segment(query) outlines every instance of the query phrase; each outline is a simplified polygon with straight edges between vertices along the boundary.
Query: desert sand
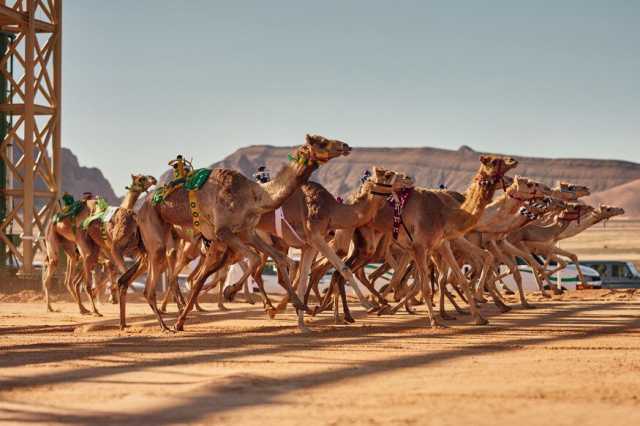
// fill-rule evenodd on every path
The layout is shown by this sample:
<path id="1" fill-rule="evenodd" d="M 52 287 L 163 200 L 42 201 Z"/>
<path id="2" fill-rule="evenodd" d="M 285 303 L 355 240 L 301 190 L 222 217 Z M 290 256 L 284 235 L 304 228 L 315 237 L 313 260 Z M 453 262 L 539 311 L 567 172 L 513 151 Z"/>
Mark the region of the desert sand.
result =
<path id="1" fill-rule="evenodd" d="M 9 424 L 205 424 L 390 424 L 555 424 L 640 424 L 640 293 L 599 291 L 569 293 L 546 302 L 533 298 L 538 308 L 499 315 L 491 306 L 482 307 L 492 324 L 484 327 L 472 326 L 464 317 L 450 323 L 448 329 L 430 330 L 422 308 L 416 317 L 403 313 L 390 317 L 369 316 L 356 308 L 356 325 L 334 326 L 329 314 L 309 320 L 312 335 L 299 335 L 291 312 L 270 321 L 259 308 L 239 303 L 230 304 L 231 312 L 193 313 L 184 333 L 173 335 L 160 333 L 146 303 L 130 303 L 131 329 L 117 330 L 117 305 L 101 305 L 105 318 L 80 316 L 72 303 L 55 303 L 61 312 L 47 315 L 41 302 L 0 302 L 0 424 Z"/>
<path id="2" fill-rule="evenodd" d="M 353 304 L 357 324 L 335 326 L 329 313 L 308 320 L 312 335 L 299 335 L 292 311 L 269 321 L 259 307 L 240 303 L 229 304 L 230 312 L 219 312 L 213 303 L 203 304 L 211 313 L 193 313 L 183 334 L 161 334 L 148 306 L 140 301 L 128 305 L 131 328 L 121 332 L 117 327 L 117 305 L 100 305 L 104 318 L 80 316 L 75 305 L 58 296 L 59 313 L 45 314 L 40 292 L 28 291 L 0 296 L 0 424 L 122 424 L 129 425 L 212 424 L 351 425 L 355 424 L 512 425 L 578 425 L 640 424 L 640 291 L 591 290 L 565 293 L 547 301 L 534 294 L 529 297 L 538 309 L 520 310 L 515 297 L 508 299 L 514 310 L 500 316 L 491 304 L 481 308 L 492 324 L 483 328 L 469 324 L 466 316 L 448 322 L 449 329 L 429 330 L 423 306 L 415 317 L 402 312 L 392 317 L 369 316 Z M 561 245 L 586 258 L 640 259 L 640 222 L 619 221 L 595 227 Z"/>

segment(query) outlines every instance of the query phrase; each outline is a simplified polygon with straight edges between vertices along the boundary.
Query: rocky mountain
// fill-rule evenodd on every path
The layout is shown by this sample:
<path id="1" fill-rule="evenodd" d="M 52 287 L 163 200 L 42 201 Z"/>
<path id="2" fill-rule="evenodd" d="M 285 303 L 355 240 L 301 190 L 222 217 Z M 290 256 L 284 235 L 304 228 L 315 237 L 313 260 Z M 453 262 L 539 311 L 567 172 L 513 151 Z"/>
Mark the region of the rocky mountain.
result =
<path id="1" fill-rule="evenodd" d="M 112 205 L 116 205 L 120 202 L 113 189 L 110 183 L 104 176 L 100 169 L 93 167 L 89 167 L 81 166 L 75 154 L 67 148 L 62 148 L 62 190 L 71 194 L 75 197 L 81 196 L 83 192 L 91 192 L 104 198 Z"/>
<path id="2" fill-rule="evenodd" d="M 449 189 L 462 190 L 467 187 L 479 164 L 478 159 L 481 154 L 466 146 L 456 150 L 450 150 L 431 148 L 368 148 L 355 147 L 350 156 L 333 160 L 320 168 L 311 179 L 321 183 L 334 194 L 343 196 L 356 188 L 363 170 L 378 165 L 410 174 L 420 186 L 435 187 L 444 183 Z M 613 160 L 573 159 L 552 159 L 533 157 L 512 156 L 521 162 L 514 173 L 540 180 L 550 185 L 554 185 L 559 180 L 590 186 L 593 193 L 601 192 L 640 178 L 640 164 L 626 161 Z M 287 155 L 292 151 L 292 147 L 279 147 L 263 145 L 256 145 L 239 149 L 218 163 L 214 163 L 211 167 L 226 167 L 236 169 L 250 177 L 259 165 L 266 165 L 273 176 L 287 160 Z"/>
<path id="3" fill-rule="evenodd" d="M 640 178 L 601 192 L 597 192 L 584 200 L 592 205 L 607 204 L 625 208 L 625 213 L 624 218 L 640 218 Z"/>

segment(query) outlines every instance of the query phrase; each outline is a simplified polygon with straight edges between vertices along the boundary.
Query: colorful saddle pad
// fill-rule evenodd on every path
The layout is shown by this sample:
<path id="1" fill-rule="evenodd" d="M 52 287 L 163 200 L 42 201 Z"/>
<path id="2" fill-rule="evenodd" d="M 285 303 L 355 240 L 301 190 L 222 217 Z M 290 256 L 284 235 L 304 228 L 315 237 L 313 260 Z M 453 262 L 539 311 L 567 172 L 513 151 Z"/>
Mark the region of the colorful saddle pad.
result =
<path id="1" fill-rule="evenodd" d="M 57 223 L 67 218 L 71 218 L 76 217 L 79 213 L 83 211 L 85 207 L 85 203 L 80 200 L 74 200 L 73 197 L 66 193 L 62 198 L 62 208 L 60 212 L 56 213 L 53 217 L 53 222 Z"/>
<path id="2" fill-rule="evenodd" d="M 185 178 L 181 178 L 170 182 L 154 191 L 152 198 L 152 204 L 155 205 L 161 204 L 170 194 L 179 188 L 182 187 L 189 191 L 197 191 L 205 184 L 212 171 L 211 169 L 201 168 L 202 169 L 197 169 L 189 173 Z"/>
<path id="3" fill-rule="evenodd" d="M 82 222 L 81 227 L 84 231 L 88 228 L 93 221 L 99 220 L 103 223 L 109 222 L 118 208 L 117 207 L 109 206 L 107 202 L 103 198 L 98 198 L 95 211 L 88 217 Z"/>

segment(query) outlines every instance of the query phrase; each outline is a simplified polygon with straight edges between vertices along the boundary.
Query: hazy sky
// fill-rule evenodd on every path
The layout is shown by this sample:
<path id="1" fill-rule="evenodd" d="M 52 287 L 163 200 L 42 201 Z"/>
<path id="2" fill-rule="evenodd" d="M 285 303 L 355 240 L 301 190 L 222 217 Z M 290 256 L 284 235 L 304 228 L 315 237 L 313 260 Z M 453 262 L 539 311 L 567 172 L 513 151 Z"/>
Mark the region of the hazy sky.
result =
<path id="1" fill-rule="evenodd" d="M 195 158 L 196 166 L 205 166 L 248 144 L 294 145 L 302 142 L 307 131 L 342 139 L 355 146 L 429 146 L 456 149 L 464 143 L 477 150 L 541 156 L 614 158 L 640 161 L 640 1 L 480 1 L 306 1 L 68 0 L 64 1 L 63 80 L 63 143 L 78 155 L 82 164 L 100 167 L 120 195 L 131 172 L 159 173 L 177 152 Z"/>

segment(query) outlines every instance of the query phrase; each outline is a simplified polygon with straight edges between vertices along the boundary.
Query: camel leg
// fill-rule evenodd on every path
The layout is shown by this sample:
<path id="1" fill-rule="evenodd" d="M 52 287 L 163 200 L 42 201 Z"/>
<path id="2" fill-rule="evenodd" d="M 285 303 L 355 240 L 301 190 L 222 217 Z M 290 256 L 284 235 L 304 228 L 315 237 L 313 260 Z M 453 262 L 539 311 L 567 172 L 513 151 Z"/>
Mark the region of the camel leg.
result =
<path id="1" fill-rule="evenodd" d="M 94 286 L 93 283 L 93 276 L 92 272 L 96 266 L 99 254 L 99 249 L 91 242 L 84 237 L 76 233 L 76 238 L 78 249 L 82 258 L 82 269 L 84 281 L 84 289 L 89 298 L 93 314 L 97 316 L 103 316 L 98 312 L 92 292 Z"/>
<path id="2" fill-rule="evenodd" d="M 225 247 L 222 252 L 218 251 L 216 247 L 212 245 L 205 254 L 203 263 L 196 274 L 193 287 L 191 291 L 185 307 L 181 312 L 174 326 L 175 331 L 183 331 L 187 316 L 192 309 L 202 287 L 209 276 L 217 271 L 224 266 L 230 254 L 229 248 Z M 220 233 L 225 239 L 231 241 L 234 245 L 236 241 L 228 236 L 225 231 Z"/>
<path id="3" fill-rule="evenodd" d="M 435 328 L 437 327 L 441 327 L 442 325 L 435 315 L 433 308 L 433 303 L 431 283 L 430 281 L 431 275 L 431 264 L 428 260 L 427 249 L 419 245 L 414 245 L 413 249 L 413 253 L 417 275 L 413 280 L 420 283 L 423 297 L 427 308 L 430 326 Z M 406 299 L 409 300 L 415 292 Z"/>
<path id="4" fill-rule="evenodd" d="M 314 236 L 311 237 L 311 242 L 315 249 L 317 250 L 329 260 L 346 281 L 353 289 L 361 304 L 366 309 L 370 309 L 374 307 L 364 296 L 358 286 L 351 270 L 347 267 L 326 242 L 323 236 Z"/>
<path id="5" fill-rule="evenodd" d="M 448 314 L 447 314 L 444 303 L 445 295 L 449 296 L 447 290 L 446 290 L 448 271 L 445 273 L 441 273 L 438 279 L 439 301 L 439 311 L 441 319 L 446 320 L 454 320 L 457 318 Z"/>
<path id="6" fill-rule="evenodd" d="M 471 292 L 470 285 L 462 273 L 460 268 L 454 256 L 448 241 L 445 241 L 437 251 L 442 255 L 443 259 L 448 265 L 457 281 L 461 283 L 462 289 L 467 298 L 472 317 L 473 317 L 476 325 L 484 325 L 489 324 L 487 320 L 481 316 Z"/>
<path id="7" fill-rule="evenodd" d="M 296 309 L 301 309 L 306 311 L 310 314 L 312 313 L 302 302 L 302 300 L 297 296 L 292 287 L 290 277 L 288 273 L 291 269 L 290 264 L 286 255 L 284 255 L 275 248 L 267 243 L 255 233 L 252 233 L 249 237 L 252 244 L 259 250 L 273 259 L 277 266 L 278 270 L 282 269 L 283 273 L 281 276 L 284 278 L 283 282 L 278 280 L 280 285 L 286 289 L 289 298 Z M 254 262 L 253 265 L 260 263 L 258 258 L 258 262 Z"/>
<path id="8" fill-rule="evenodd" d="M 519 257 L 525 260 L 531 267 L 538 286 L 541 293 L 543 297 L 550 298 L 550 295 L 546 291 L 543 286 L 543 284 L 539 277 L 546 274 L 545 268 L 540 267 L 537 261 L 533 257 L 528 250 L 522 250 L 506 240 L 502 240 L 500 243 L 501 246 L 506 253 L 510 254 L 512 258 Z"/>
<path id="9" fill-rule="evenodd" d="M 304 299 L 307 287 L 311 266 L 317 253 L 316 249 L 310 248 L 304 248 L 301 253 L 297 291 L 298 296 L 301 300 Z M 311 332 L 304 323 L 304 310 L 297 310 L 298 320 L 298 328 L 303 333 Z"/>
<path id="10" fill-rule="evenodd" d="M 494 251 L 494 255 L 499 259 L 501 263 L 505 264 L 510 271 L 512 273 L 517 286 L 520 300 L 522 307 L 528 309 L 532 309 L 535 307 L 529 304 L 526 299 L 523 289 L 522 284 L 522 278 L 519 270 L 515 261 L 511 256 L 504 254 L 495 241 L 491 241 Z"/>

